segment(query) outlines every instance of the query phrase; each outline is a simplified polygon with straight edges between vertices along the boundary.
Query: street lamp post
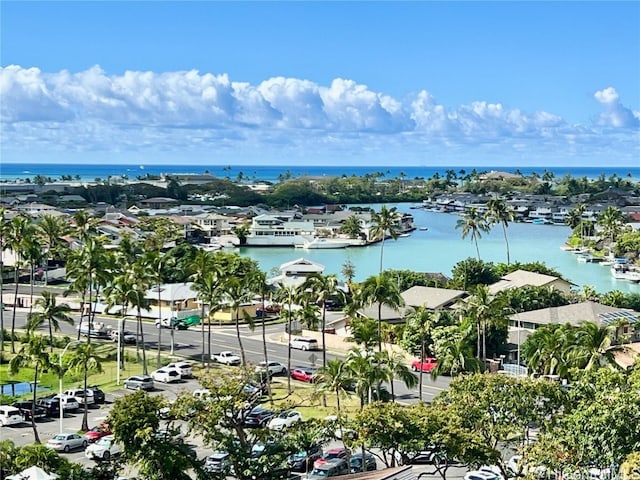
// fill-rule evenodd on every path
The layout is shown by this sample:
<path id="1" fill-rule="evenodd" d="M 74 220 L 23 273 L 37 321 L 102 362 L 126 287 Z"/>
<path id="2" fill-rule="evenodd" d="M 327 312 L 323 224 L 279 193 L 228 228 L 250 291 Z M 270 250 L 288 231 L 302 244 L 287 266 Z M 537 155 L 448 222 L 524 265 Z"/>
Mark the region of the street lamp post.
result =
<path id="1" fill-rule="evenodd" d="M 63 423 L 64 411 L 62 403 L 63 389 L 63 357 L 67 350 L 71 345 L 79 343 L 79 341 L 75 340 L 68 343 L 64 348 L 59 357 L 59 433 L 62 434 L 63 432 Z"/>

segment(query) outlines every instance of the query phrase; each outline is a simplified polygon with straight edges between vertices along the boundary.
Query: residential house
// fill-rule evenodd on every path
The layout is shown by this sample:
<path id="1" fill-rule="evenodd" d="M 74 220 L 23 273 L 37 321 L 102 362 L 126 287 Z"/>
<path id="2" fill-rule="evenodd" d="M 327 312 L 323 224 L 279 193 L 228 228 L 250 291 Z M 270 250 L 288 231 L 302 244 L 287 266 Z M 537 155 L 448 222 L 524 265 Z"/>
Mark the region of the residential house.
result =
<path id="1" fill-rule="evenodd" d="M 489 290 L 491 294 L 495 294 L 500 291 L 528 286 L 540 287 L 543 286 L 553 287 L 562 292 L 567 293 L 571 291 L 572 283 L 558 277 L 522 270 L 517 270 L 504 276 L 497 282 L 489 286 Z"/>

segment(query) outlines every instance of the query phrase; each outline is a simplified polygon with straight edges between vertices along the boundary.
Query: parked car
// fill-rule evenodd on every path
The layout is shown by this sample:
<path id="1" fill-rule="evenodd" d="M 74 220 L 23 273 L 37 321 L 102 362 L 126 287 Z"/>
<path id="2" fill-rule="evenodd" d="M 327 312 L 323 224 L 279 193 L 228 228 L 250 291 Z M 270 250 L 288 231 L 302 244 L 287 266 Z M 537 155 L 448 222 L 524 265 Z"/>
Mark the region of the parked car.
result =
<path id="1" fill-rule="evenodd" d="M 136 344 L 137 340 L 137 335 L 133 332 L 124 330 L 122 333 L 122 342 L 125 344 Z M 116 329 L 110 330 L 110 337 L 113 342 L 116 343 L 118 342 L 119 331 Z"/>
<path id="2" fill-rule="evenodd" d="M 86 396 L 86 401 L 87 405 L 91 405 L 95 403 L 94 392 L 90 389 L 85 390 L 83 389 L 69 389 L 63 393 L 68 396 L 73 397 L 77 400 L 80 405 L 84 405 Z"/>
<path id="3" fill-rule="evenodd" d="M 94 399 L 96 403 L 101 404 L 105 403 L 106 399 L 106 396 L 103 390 L 102 390 L 97 386 L 89 386 L 86 388 L 93 391 L 93 393 Z"/>
<path id="4" fill-rule="evenodd" d="M 193 373 L 192 364 L 186 361 L 179 361 L 177 362 L 173 362 L 166 365 L 165 368 L 172 368 L 178 370 L 182 378 L 193 378 Z"/>
<path id="5" fill-rule="evenodd" d="M 6 405 L 0 405 L 0 426 L 6 426 L 15 425 L 23 423 L 24 419 L 18 408 L 12 406 Z"/>
<path id="6" fill-rule="evenodd" d="M 244 422 L 245 426 L 250 427 L 262 427 L 266 425 L 275 415 L 275 411 L 267 409 L 259 405 L 251 410 L 247 415 Z"/>
<path id="7" fill-rule="evenodd" d="M 53 399 L 59 399 L 61 404 L 64 411 L 71 411 L 80 409 L 80 404 L 75 396 L 71 396 L 66 394 L 61 395 L 63 396 L 57 395 L 54 396 Z"/>
<path id="8" fill-rule="evenodd" d="M 108 460 L 113 456 L 115 456 L 121 453 L 121 447 L 116 443 L 113 435 L 108 435 L 98 440 L 97 442 L 90 445 L 85 449 L 85 457 L 94 460 Z"/>
<path id="9" fill-rule="evenodd" d="M 322 447 L 319 445 L 314 445 L 307 451 L 303 450 L 290 455 L 287 459 L 287 464 L 291 470 L 305 473 L 313 468 L 313 465 L 316 460 L 322 457 L 323 453 Z"/>
<path id="10" fill-rule="evenodd" d="M 349 473 L 349 465 L 346 459 L 336 458 L 316 466 L 315 466 L 311 473 L 307 478 L 310 479 L 319 479 L 343 475 Z"/>
<path id="11" fill-rule="evenodd" d="M 272 375 L 283 375 L 287 373 L 287 367 L 283 364 L 279 362 L 275 361 L 268 361 L 270 362 L 261 361 L 255 368 L 255 372 L 268 372 Z"/>
<path id="12" fill-rule="evenodd" d="M 83 437 L 76 433 L 61 433 L 56 435 L 47 441 L 46 447 L 56 450 L 56 451 L 68 453 L 72 450 L 83 449 L 87 446 L 87 440 Z"/>
<path id="13" fill-rule="evenodd" d="M 19 401 L 12 404 L 13 407 L 17 408 L 25 421 L 31 421 L 32 410 L 33 412 L 34 419 L 39 419 L 47 417 L 47 409 L 37 404 L 33 405 L 33 401 L 29 400 L 27 401 Z"/>
<path id="14" fill-rule="evenodd" d="M 317 372 L 317 367 L 296 367 L 291 370 L 290 375 L 293 379 L 305 382 L 311 383 L 315 381 L 315 377 Z"/>
<path id="15" fill-rule="evenodd" d="M 228 452 L 215 451 L 210 455 L 206 457 L 204 464 L 204 470 L 211 473 L 231 473 L 232 467 L 230 456 Z"/>
<path id="16" fill-rule="evenodd" d="M 128 389 L 143 390 L 154 390 L 154 383 L 153 378 L 148 375 L 137 375 L 130 377 L 124 381 L 124 387 Z"/>
<path id="17" fill-rule="evenodd" d="M 108 425 L 106 424 L 102 424 L 95 426 L 85 433 L 85 437 L 88 443 L 94 443 L 101 438 L 112 434 Z"/>
<path id="18" fill-rule="evenodd" d="M 351 456 L 351 452 L 348 448 L 344 447 L 335 447 L 337 448 L 332 448 L 326 451 L 322 457 L 314 462 L 314 468 L 326 463 L 334 459 L 342 459 L 348 462 Z"/>
<path id="19" fill-rule="evenodd" d="M 411 365 L 411 369 L 415 372 L 420 372 L 429 373 L 437 367 L 437 363 L 435 359 L 428 357 L 430 358 L 425 358 L 421 360 L 417 360 L 413 361 Z"/>
<path id="20" fill-rule="evenodd" d="M 48 417 L 59 417 L 60 413 L 60 404 L 59 400 L 51 397 L 47 397 L 45 398 L 40 398 L 36 400 L 36 405 L 45 408 Z"/>
<path id="21" fill-rule="evenodd" d="M 356 453 L 350 458 L 349 463 L 349 469 L 350 473 L 359 473 L 363 471 L 362 453 Z M 375 457 L 369 453 L 365 453 L 365 471 L 372 471 L 377 469 L 377 463 Z"/>
<path id="22" fill-rule="evenodd" d="M 317 340 L 313 338 L 305 337 L 294 337 L 290 342 L 290 347 L 293 349 L 299 349 L 304 351 L 319 350 L 319 345 Z"/>
<path id="23" fill-rule="evenodd" d="M 477 470 L 467 472 L 464 476 L 464 480 L 504 480 L 503 476 L 499 473 L 494 468 L 488 467 L 481 467 Z"/>
<path id="24" fill-rule="evenodd" d="M 181 375 L 177 369 L 175 368 L 162 367 L 162 368 L 156 370 L 151 373 L 152 380 L 164 383 L 168 383 L 177 382 L 181 380 Z"/>
<path id="25" fill-rule="evenodd" d="M 268 428 L 274 430 L 282 430 L 293 425 L 298 422 L 302 421 L 302 414 L 295 410 L 286 410 L 281 412 L 276 416 L 270 420 L 268 424 Z"/>

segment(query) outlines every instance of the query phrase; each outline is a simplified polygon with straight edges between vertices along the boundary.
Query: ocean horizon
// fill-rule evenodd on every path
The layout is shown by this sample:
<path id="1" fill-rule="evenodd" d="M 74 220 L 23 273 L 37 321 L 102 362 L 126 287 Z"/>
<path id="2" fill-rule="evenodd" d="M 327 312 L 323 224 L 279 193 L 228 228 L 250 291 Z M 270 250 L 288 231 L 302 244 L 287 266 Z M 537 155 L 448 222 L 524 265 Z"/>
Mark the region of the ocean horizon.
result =
<path id="1" fill-rule="evenodd" d="M 551 172 L 557 179 L 568 175 L 579 178 L 597 179 L 601 174 L 608 178 L 613 175 L 635 181 L 640 181 L 640 167 L 603 166 L 599 167 L 557 166 L 499 166 L 432 166 L 374 165 L 370 166 L 352 165 L 189 165 L 146 164 L 142 165 L 122 164 L 109 164 L 9 163 L 3 162 L 0 166 L 0 181 L 15 181 L 21 179 L 32 178 L 39 175 L 58 180 L 64 175 L 79 176 L 82 181 L 106 180 L 110 177 L 125 177 L 131 180 L 147 175 L 178 174 L 212 174 L 217 177 L 235 180 L 241 175 L 247 181 L 262 181 L 277 182 L 281 176 L 289 175 L 294 178 L 305 176 L 322 177 L 345 176 L 363 176 L 369 174 L 382 173 L 385 178 L 396 178 L 403 174 L 407 179 L 432 177 L 436 172 L 443 177 L 449 169 L 458 174 L 475 171 L 503 171 L 512 173 L 519 171 L 524 175 L 528 176 L 534 173 L 541 175 L 546 171 Z"/>

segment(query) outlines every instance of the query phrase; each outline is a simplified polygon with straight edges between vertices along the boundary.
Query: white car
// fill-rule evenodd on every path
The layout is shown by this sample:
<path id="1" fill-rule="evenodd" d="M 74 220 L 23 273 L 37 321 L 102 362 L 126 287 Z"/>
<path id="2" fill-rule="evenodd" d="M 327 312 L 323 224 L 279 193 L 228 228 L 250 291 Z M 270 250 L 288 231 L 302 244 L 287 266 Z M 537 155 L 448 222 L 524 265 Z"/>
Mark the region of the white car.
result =
<path id="1" fill-rule="evenodd" d="M 151 375 L 152 379 L 159 382 L 166 383 L 176 382 L 181 380 L 181 375 L 178 369 L 174 368 L 163 367 L 159 369 L 152 372 Z"/>
<path id="2" fill-rule="evenodd" d="M 23 417 L 18 408 L 6 405 L 0 405 L 0 426 L 6 426 L 19 424 L 24 421 Z"/>
<path id="3" fill-rule="evenodd" d="M 173 362 L 166 365 L 165 368 L 177 369 L 179 372 L 182 378 L 192 378 L 193 376 L 192 364 L 188 362 L 184 361 L 179 361 L 177 362 Z"/>
<path id="4" fill-rule="evenodd" d="M 115 439 L 113 435 L 108 435 L 100 439 L 95 443 L 88 446 L 85 450 L 85 457 L 96 460 L 107 460 L 111 457 L 120 454 L 121 450 L 117 443 L 115 443 Z"/>
<path id="5" fill-rule="evenodd" d="M 76 449 L 84 449 L 87 445 L 87 439 L 76 433 L 62 433 L 56 435 L 47 441 L 46 447 L 67 453 Z"/>
<path id="6" fill-rule="evenodd" d="M 52 398 L 59 399 L 61 404 L 64 411 L 71 410 L 77 410 L 80 408 L 80 404 L 75 396 L 71 396 L 63 393 L 63 396 L 56 395 Z"/>
<path id="7" fill-rule="evenodd" d="M 483 466 L 477 470 L 471 471 L 464 475 L 464 480 L 504 480 L 503 476 L 499 473 L 499 469 L 496 467 Z"/>
<path id="8" fill-rule="evenodd" d="M 87 389 L 86 391 L 83 389 L 71 389 L 64 392 L 64 394 L 71 397 L 75 397 L 79 404 L 84 405 L 85 397 L 86 395 L 86 401 L 87 405 L 91 405 L 95 403 L 94 394 L 93 390 Z"/>
<path id="9" fill-rule="evenodd" d="M 274 430 L 282 430 L 295 424 L 302 421 L 302 414 L 295 410 L 285 410 L 270 420 L 268 424 L 268 428 Z"/>
<path id="10" fill-rule="evenodd" d="M 275 361 L 268 361 L 270 362 L 261 361 L 255 368 L 255 372 L 268 371 L 272 375 L 285 375 L 287 372 L 287 367 L 283 364 L 279 362 Z"/>

